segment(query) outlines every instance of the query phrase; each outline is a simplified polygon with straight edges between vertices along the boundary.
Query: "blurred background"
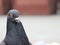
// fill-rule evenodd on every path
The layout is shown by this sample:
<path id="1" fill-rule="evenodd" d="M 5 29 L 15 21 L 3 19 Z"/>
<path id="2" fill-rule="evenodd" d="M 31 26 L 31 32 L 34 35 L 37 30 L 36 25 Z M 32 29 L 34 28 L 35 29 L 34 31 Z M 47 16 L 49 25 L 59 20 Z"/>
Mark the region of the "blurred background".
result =
<path id="1" fill-rule="evenodd" d="M 38 15 L 43 14 L 47 15 L 45 14 L 56 14 L 60 12 L 60 0 L 0 0 L 0 14 L 5 14 L 11 9 L 18 9 L 20 12 L 20 14 L 25 15 L 32 15 L 30 14 L 34 15 L 38 14 Z"/>
<path id="2" fill-rule="evenodd" d="M 24 27 L 26 33 L 28 37 L 30 42 L 35 45 L 36 42 L 44 41 L 45 42 L 49 45 L 60 45 L 60 0 L 0 0 L 0 43 L 3 39 L 4 40 L 6 32 L 6 27 L 7 15 L 6 15 L 8 11 L 12 9 L 16 9 L 19 10 L 20 14 L 20 17 L 19 17 Z"/>

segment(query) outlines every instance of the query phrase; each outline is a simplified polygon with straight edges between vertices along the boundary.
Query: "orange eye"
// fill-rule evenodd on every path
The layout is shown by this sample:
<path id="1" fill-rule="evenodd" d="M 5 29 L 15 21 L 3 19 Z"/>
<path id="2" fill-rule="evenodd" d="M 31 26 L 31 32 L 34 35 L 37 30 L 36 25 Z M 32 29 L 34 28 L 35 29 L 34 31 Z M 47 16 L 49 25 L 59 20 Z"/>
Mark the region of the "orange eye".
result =
<path id="1" fill-rule="evenodd" d="M 10 14 L 10 17 L 13 18 L 13 14 Z"/>

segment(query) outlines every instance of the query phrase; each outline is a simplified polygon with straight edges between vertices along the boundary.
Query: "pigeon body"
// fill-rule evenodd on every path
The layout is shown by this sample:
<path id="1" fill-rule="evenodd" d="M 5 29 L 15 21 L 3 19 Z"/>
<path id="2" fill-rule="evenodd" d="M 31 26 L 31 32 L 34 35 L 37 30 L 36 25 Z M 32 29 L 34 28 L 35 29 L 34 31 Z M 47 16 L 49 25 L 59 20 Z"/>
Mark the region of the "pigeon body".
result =
<path id="1" fill-rule="evenodd" d="M 14 10 L 10 10 L 8 13 L 8 14 L 7 18 L 8 16 L 7 21 L 7 31 L 6 36 L 3 42 L 7 45 L 30 45 L 30 43 L 24 29 L 22 24 L 20 20 L 17 20 L 15 19 L 19 17 L 19 12 L 18 11 L 13 9 Z"/>

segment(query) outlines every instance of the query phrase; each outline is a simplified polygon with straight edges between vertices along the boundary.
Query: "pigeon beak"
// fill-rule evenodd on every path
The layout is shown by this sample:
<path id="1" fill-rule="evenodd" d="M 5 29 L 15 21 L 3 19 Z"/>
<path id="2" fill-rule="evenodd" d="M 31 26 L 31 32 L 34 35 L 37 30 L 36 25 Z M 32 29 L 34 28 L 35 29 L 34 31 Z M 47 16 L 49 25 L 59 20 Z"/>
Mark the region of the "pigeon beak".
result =
<path id="1" fill-rule="evenodd" d="M 14 20 L 19 20 L 19 18 L 15 18 Z"/>
<path id="2" fill-rule="evenodd" d="M 17 22 L 20 22 L 19 18 L 17 18 L 13 19 Z"/>

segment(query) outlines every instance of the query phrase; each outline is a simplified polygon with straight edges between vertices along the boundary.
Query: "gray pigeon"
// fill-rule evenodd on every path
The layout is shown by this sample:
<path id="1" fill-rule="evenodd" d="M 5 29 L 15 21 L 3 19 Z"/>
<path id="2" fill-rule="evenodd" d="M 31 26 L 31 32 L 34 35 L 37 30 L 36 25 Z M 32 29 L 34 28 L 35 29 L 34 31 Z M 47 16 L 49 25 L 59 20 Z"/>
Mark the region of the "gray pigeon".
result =
<path id="1" fill-rule="evenodd" d="M 4 40 L 1 44 L 2 45 L 31 45 L 26 34 L 22 24 L 20 20 L 17 20 L 15 19 L 19 17 L 19 11 L 14 9 L 13 9 L 8 12 L 7 21 L 7 31 L 6 36 Z"/>

